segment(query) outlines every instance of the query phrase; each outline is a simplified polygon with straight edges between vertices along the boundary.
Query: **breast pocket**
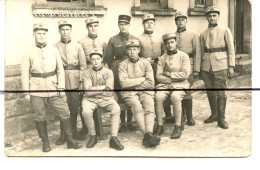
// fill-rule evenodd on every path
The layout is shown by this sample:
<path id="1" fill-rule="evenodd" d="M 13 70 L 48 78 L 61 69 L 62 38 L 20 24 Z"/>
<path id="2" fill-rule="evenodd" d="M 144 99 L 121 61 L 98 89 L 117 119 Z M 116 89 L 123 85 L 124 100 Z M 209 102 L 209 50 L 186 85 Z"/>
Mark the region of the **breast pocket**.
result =
<path id="1" fill-rule="evenodd" d="M 120 44 L 116 44 L 114 47 L 114 55 L 117 55 L 115 56 L 120 55 L 123 53 L 123 46 Z M 117 56 L 120 57 L 122 56 Z"/>

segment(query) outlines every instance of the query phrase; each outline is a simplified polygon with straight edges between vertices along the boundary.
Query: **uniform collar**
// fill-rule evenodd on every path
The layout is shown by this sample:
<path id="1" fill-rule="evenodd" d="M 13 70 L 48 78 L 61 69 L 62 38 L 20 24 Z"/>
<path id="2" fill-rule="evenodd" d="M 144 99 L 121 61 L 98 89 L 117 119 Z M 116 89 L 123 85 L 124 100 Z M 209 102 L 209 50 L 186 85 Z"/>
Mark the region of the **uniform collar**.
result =
<path id="1" fill-rule="evenodd" d="M 208 28 L 209 26 L 209 28 L 213 28 L 219 25 L 217 24 L 209 24 Z"/>
<path id="2" fill-rule="evenodd" d="M 167 50 L 167 54 L 170 55 L 176 54 L 177 52 L 176 48 L 175 50 L 171 51 Z"/>
<path id="3" fill-rule="evenodd" d="M 62 39 L 61 37 L 61 42 L 65 44 L 69 44 L 71 41 L 70 37 L 69 39 Z"/>
<path id="4" fill-rule="evenodd" d="M 186 31 L 186 27 L 182 28 L 178 28 L 177 31 L 179 33 L 185 32 Z"/>
<path id="5" fill-rule="evenodd" d="M 129 39 L 129 33 L 124 33 L 120 32 L 119 34 L 122 40 L 126 40 L 125 41 Z"/>
<path id="6" fill-rule="evenodd" d="M 36 42 L 36 46 L 41 49 L 47 46 L 46 45 L 46 44 L 41 45 L 43 44 L 37 44 Z"/>
<path id="7" fill-rule="evenodd" d="M 88 34 L 88 37 L 92 39 L 95 39 L 99 36 L 96 34 Z"/>
<path id="8" fill-rule="evenodd" d="M 153 34 L 153 31 L 148 31 L 144 30 L 144 33 L 149 35 Z"/>
<path id="9" fill-rule="evenodd" d="M 132 61 L 129 57 L 129 61 L 133 63 L 137 63 L 138 62 L 140 58 L 138 57 L 139 58 L 135 61 Z"/>
<path id="10" fill-rule="evenodd" d="M 99 71 L 103 69 L 103 65 L 99 68 L 97 68 L 93 67 L 94 72 L 95 71 Z"/>

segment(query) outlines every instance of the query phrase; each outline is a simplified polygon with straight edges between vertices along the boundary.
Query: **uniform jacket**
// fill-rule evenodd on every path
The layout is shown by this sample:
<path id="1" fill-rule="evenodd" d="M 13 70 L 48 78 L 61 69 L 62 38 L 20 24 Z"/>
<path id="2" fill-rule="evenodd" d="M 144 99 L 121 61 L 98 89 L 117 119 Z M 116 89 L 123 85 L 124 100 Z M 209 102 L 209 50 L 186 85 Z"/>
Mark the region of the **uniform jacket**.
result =
<path id="1" fill-rule="evenodd" d="M 193 58 L 190 58 L 191 68 L 191 73 L 192 75 L 193 71 L 198 72 L 200 72 L 201 64 L 201 52 L 200 39 L 198 34 L 192 31 L 188 30 L 181 32 L 176 31 L 176 36 L 178 47 L 179 50 L 184 52 L 189 55 L 189 54 L 193 55 Z"/>
<path id="2" fill-rule="evenodd" d="M 62 59 L 63 65 L 64 66 L 80 66 L 80 70 L 65 70 L 65 88 L 68 89 L 75 89 L 79 88 L 80 81 L 84 80 L 83 79 L 83 70 L 85 70 L 87 68 L 85 56 L 82 46 L 79 43 L 75 42 L 71 42 L 66 44 L 60 41 L 55 44 L 55 47 L 58 49 Z"/>
<path id="3" fill-rule="evenodd" d="M 158 83 L 157 88 L 164 87 L 169 87 L 170 84 L 173 89 L 181 89 L 185 88 L 186 89 L 190 87 L 190 85 L 188 81 L 187 80 L 190 74 L 190 63 L 189 56 L 185 53 L 181 51 L 177 50 L 177 54 L 169 55 L 166 53 L 160 57 L 157 66 L 157 72 L 156 76 Z M 165 74 L 166 72 L 170 72 L 170 77 Z"/>
<path id="4" fill-rule="evenodd" d="M 61 57 L 58 50 L 55 47 L 47 45 L 47 46 L 43 48 L 39 48 L 35 44 L 30 50 L 23 55 L 21 65 L 21 73 L 22 89 L 25 91 L 31 90 L 32 91 L 36 90 L 47 91 L 42 93 L 37 92 L 33 93 L 34 92 L 30 92 L 30 95 L 42 97 L 46 97 L 57 96 L 59 92 L 49 92 L 49 90 L 65 89 L 65 79 L 63 66 L 62 62 Z M 46 78 L 36 77 L 32 77 L 31 78 L 30 73 L 48 73 L 53 72 L 57 73 L 53 76 L 51 76 Z"/>
<path id="5" fill-rule="evenodd" d="M 108 65 L 110 69 L 114 61 L 120 59 L 121 61 L 125 59 L 127 55 L 126 52 L 126 48 L 125 44 L 128 39 L 139 39 L 134 36 L 130 34 L 129 34 L 127 38 L 124 38 L 120 33 L 110 38 L 106 48 L 105 53 L 104 62 L 108 64 Z M 113 67 L 117 67 L 119 63 L 114 63 L 115 66 Z"/>
<path id="6" fill-rule="evenodd" d="M 84 89 L 87 90 L 92 90 L 97 89 L 94 87 L 101 86 L 106 86 L 106 89 L 111 90 L 115 89 L 114 88 L 114 79 L 113 72 L 109 69 L 105 67 L 104 66 L 101 70 L 97 71 L 92 68 L 90 68 L 84 71 L 84 77 L 83 75 L 84 83 Z M 84 95 L 86 99 L 109 99 L 113 98 L 114 99 L 112 91 L 86 91 Z"/>
<path id="7" fill-rule="evenodd" d="M 144 58 L 149 58 L 153 59 L 161 56 L 163 52 L 163 48 L 162 35 L 155 33 L 149 34 L 143 33 L 139 38 L 141 48 L 140 49 L 140 56 Z"/>
<path id="8" fill-rule="evenodd" d="M 201 39 L 202 59 L 201 70 L 205 71 L 209 71 L 211 66 L 213 71 L 218 71 L 228 69 L 229 66 L 235 66 L 235 56 L 233 38 L 230 29 L 225 27 L 219 26 L 215 26 L 217 27 L 208 28 L 203 32 L 202 33 L 200 39 Z M 228 51 L 221 52 L 217 52 L 209 53 L 205 52 L 205 48 L 211 49 L 214 48 L 223 48 L 221 47 L 226 47 Z"/>
<path id="9" fill-rule="evenodd" d="M 128 89 L 128 91 L 122 91 L 121 94 L 123 98 L 131 96 L 133 96 L 139 92 L 137 91 L 131 91 L 131 89 L 154 89 L 154 80 L 153 71 L 149 61 L 145 60 L 146 59 L 139 58 L 139 60 L 138 61 L 134 63 L 127 59 L 120 63 L 119 68 L 119 78 L 121 86 L 124 89 Z M 151 95 L 154 95 L 154 91 L 142 91 Z M 142 77 L 145 77 L 146 80 L 144 82 L 140 82 Z"/>
<path id="10" fill-rule="evenodd" d="M 95 48 L 102 48 L 103 50 L 103 55 L 106 47 L 106 41 L 98 36 L 96 39 L 93 39 L 88 36 L 85 36 L 85 37 L 78 41 L 82 46 L 85 54 L 85 56 L 87 60 L 87 64 L 90 65 L 91 65 L 90 59 L 89 56 L 91 51 Z"/>

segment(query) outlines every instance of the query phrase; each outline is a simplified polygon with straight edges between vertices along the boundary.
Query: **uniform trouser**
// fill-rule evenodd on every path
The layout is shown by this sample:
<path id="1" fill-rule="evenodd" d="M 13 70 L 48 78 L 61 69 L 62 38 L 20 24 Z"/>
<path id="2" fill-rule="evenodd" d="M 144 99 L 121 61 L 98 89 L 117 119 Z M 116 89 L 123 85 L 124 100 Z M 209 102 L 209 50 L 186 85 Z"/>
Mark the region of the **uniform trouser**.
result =
<path id="1" fill-rule="evenodd" d="M 77 116 L 79 107 L 80 106 L 79 93 L 77 92 L 66 92 L 67 101 L 71 116 L 72 115 Z"/>
<path id="2" fill-rule="evenodd" d="M 213 72 L 210 68 L 209 72 L 203 71 L 201 71 L 201 77 L 205 84 L 205 88 L 208 89 L 210 89 L 206 91 L 206 92 L 208 96 L 219 96 L 221 98 L 225 97 L 225 91 L 223 90 L 215 91 L 212 89 L 226 89 L 227 87 L 227 81 L 228 77 L 227 74 L 227 70 L 215 71 Z"/>
<path id="3" fill-rule="evenodd" d="M 113 136 L 117 136 L 120 122 L 120 108 L 116 101 L 113 98 L 109 99 L 95 99 L 91 100 L 84 98 L 83 99 L 82 103 L 83 111 L 82 113 L 89 131 L 90 135 L 96 135 L 95 124 L 94 125 L 93 114 L 94 110 L 98 107 L 100 107 L 107 111 L 109 111 L 111 115 L 111 135 Z"/>
<path id="4" fill-rule="evenodd" d="M 68 106 L 66 100 L 66 96 L 64 95 L 60 96 L 44 97 L 33 96 L 30 96 L 30 100 L 34 111 L 35 111 L 35 115 L 34 120 L 37 121 L 46 121 L 47 105 L 48 104 L 50 105 L 59 116 L 61 120 L 69 119 L 70 118 L 70 114 Z"/>
<path id="5" fill-rule="evenodd" d="M 124 98 L 124 100 L 129 107 L 130 107 L 140 128 L 143 133 L 150 132 L 154 131 L 153 130 L 155 114 L 154 109 L 154 95 L 151 95 L 144 92 L 140 92 L 135 95 Z"/>
<path id="6" fill-rule="evenodd" d="M 163 106 L 164 101 L 166 100 L 169 95 L 173 106 L 173 109 L 175 117 L 175 125 L 181 126 L 181 117 L 182 111 L 181 102 L 183 98 L 186 94 L 186 92 L 184 91 L 157 91 L 155 97 L 155 107 L 157 115 L 158 123 L 159 125 L 163 125 L 163 117 L 165 114 Z"/>

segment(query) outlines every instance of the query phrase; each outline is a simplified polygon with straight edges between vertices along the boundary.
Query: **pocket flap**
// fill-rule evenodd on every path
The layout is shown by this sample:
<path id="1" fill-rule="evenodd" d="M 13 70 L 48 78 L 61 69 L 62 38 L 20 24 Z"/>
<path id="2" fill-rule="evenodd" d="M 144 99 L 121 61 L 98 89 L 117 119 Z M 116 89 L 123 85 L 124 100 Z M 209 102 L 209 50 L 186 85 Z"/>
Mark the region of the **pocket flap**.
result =
<path id="1" fill-rule="evenodd" d="M 222 54 L 220 53 L 215 55 L 217 60 L 226 59 L 227 57 L 227 55 L 226 54 Z"/>

